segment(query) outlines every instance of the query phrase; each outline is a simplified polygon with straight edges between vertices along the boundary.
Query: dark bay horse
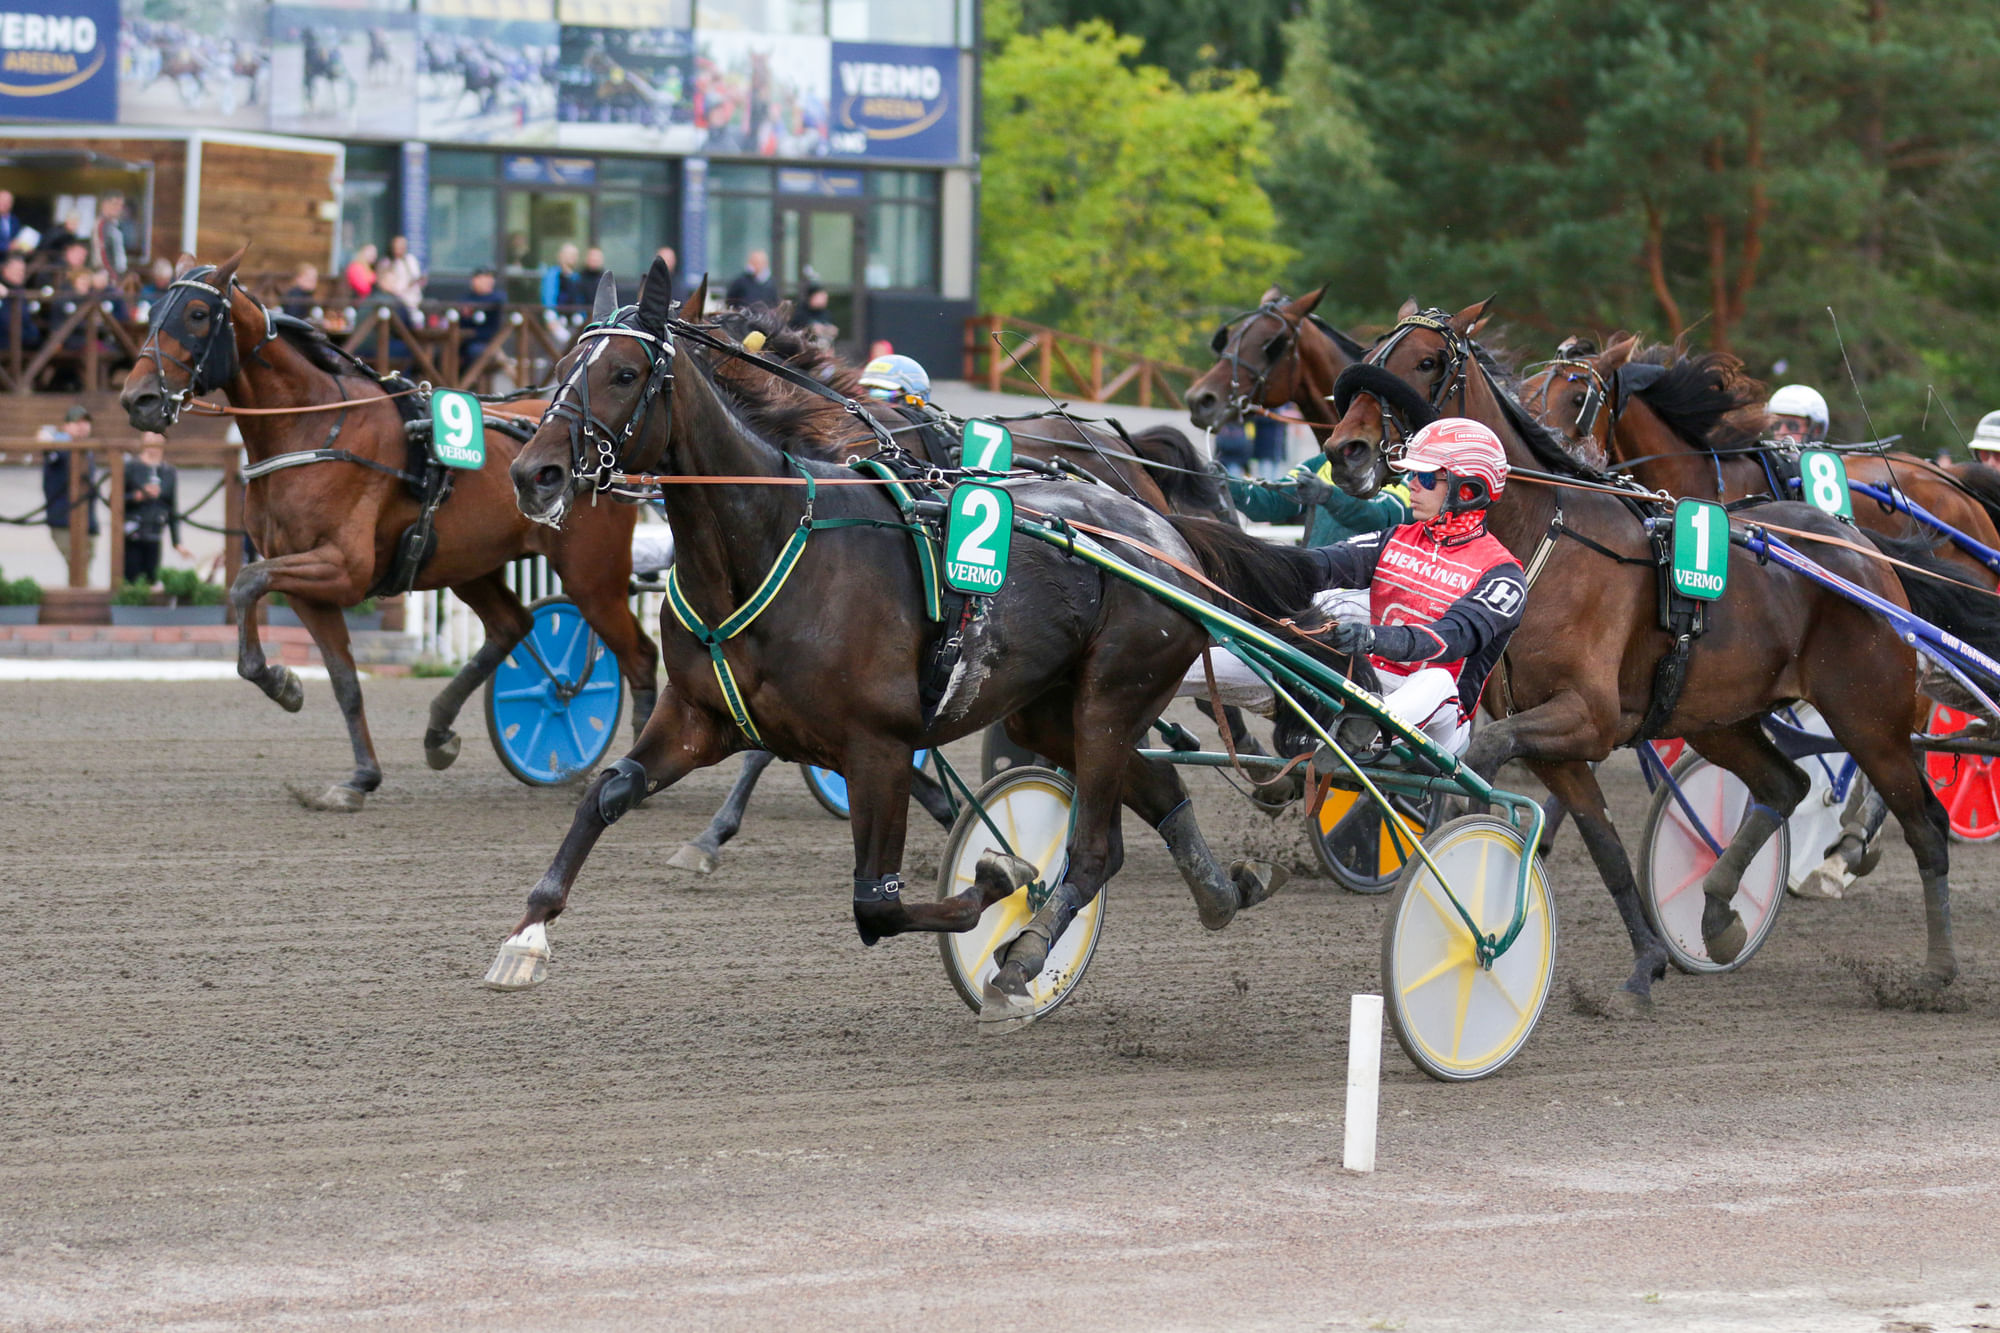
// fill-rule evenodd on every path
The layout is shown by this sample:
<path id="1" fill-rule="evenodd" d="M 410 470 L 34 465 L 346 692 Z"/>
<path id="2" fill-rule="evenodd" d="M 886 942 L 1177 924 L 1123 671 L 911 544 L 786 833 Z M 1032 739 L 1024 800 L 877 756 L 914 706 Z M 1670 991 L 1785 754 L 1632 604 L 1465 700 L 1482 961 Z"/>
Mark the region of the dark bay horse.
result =
<path id="1" fill-rule="evenodd" d="M 1392 333 L 1339 386 L 1343 417 L 1325 445 L 1340 485 L 1368 495 L 1382 483 L 1387 448 L 1423 420 L 1440 413 L 1473 417 L 1497 431 L 1514 467 L 1552 474 L 1554 485 L 1518 473 L 1490 512 L 1489 528 L 1532 572 L 1524 621 L 1495 676 L 1503 718 L 1475 737 L 1466 761 L 1489 778 L 1508 760 L 1523 759 L 1570 811 L 1631 935 L 1636 967 L 1615 998 L 1625 1008 L 1645 1008 L 1668 957 L 1641 910 L 1634 876 L 1590 766 L 1619 746 L 1658 736 L 1683 736 L 1706 758 L 1742 778 L 1753 794 L 1752 810 L 1704 881 L 1703 936 L 1711 956 L 1727 962 L 1742 948 L 1745 932 L 1729 904 L 1745 866 L 1807 791 L 1807 777 L 1767 738 L 1758 721 L 1772 707 L 1802 699 L 1814 705 L 1900 821 L 1924 885 L 1929 948 L 1919 984 L 1933 988 L 1948 984 L 1958 971 L 1950 927 L 1946 819 L 1909 745 L 1919 662 L 1887 622 L 1819 585 L 1732 549 L 1725 597 L 1708 605 L 1705 631 L 1693 644 L 1682 685 L 1663 715 L 1656 704 L 1657 668 L 1675 642 L 1660 626 L 1655 566 L 1638 516 L 1607 487 L 1611 479 L 1579 463 L 1522 407 L 1491 356 L 1472 339 L 1486 311 L 1483 304 L 1449 316 L 1411 304 Z M 1850 549 L 1810 541 L 1806 551 L 1833 572 L 1894 604 L 1908 606 L 1990 652 L 2000 643 L 2000 618 L 1979 595 L 1918 576 L 1901 582 L 1884 565 Z M 1851 531 L 1804 504 L 1775 503 L 1757 510 L 1757 519 L 1839 540 Z M 1921 560 L 1924 552 L 1905 544 L 1896 555 Z"/>
<path id="2" fill-rule="evenodd" d="M 1289 403 L 1297 407 L 1322 443 L 1338 418 L 1329 405 L 1334 383 L 1341 371 L 1364 356 L 1367 348 L 1313 314 L 1326 293 L 1324 286 L 1296 298 L 1287 298 L 1275 284 L 1264 293 L 1258 307 L 1219 327 L 1210 345 L 1219 361 L 1191 384 L 1183 398 L 1196 425 L 1208 430 L 1241 418 L 1247 413 L 1275 409 Z"/>
<path id="3" fill-rule="evenodd" d="M 1010 736 L 1075 773 L 1077 796 L 1068 871 L 1004 954 L 981 1013 L 991 1032 L 1028 1022 L 1027 985 L 1075 915 L 1121 864 L 1120 802 L 1160 832 L 1192 890 L 1203 925 L 1216 930 L 1277 887 L 1275 868 L 1240 862 L 1227 874 L 1206 847 L 1175 769 L 1141 759 L 1134 748 L 1207 642 L 1201 627 L 1146 593 L 1032 540 L 1014 540 L 1008 580 L 970 624 L 954 682 L 928 716 L 919 701 L 919 670 L 934 631 L 923 615 L 916 553 L 898 512 L 878 487 L 826 484 L 855 478 L 852 470 L 787 451 L 779 441 L 846 438 L 854 421 L 844 408 L 770 377 L 757 394 L 727 390 L 670 317 L 672 273 L 656 260 L 632 306 L 585 330 L 557 368 L 561 383 L 540 428 L 510 469 L 524 514 L 559 528 L 587 495 L 617 474 L 662 473 L 687 481 L 661 487 L 677 546 L 677 580 L 706 640 L 666 613 L 660 626 L 667 681 L 636 746 L 589 785 L 563 842 L 488 978 L 503 989 L 536 984 L 546 970 L 546 924 L 562 912 L 584 860 L 605 829 L 645 796 L 758 743 L 784 758 L 832 767 L 846 776 L 851 807 L 854 921 L 865 945 L 904 931 L 967 931 L 987 907 L 1033 878 L 1033 866 L 998 854 L 984 860 L 974 887 L 944 902 L 905 902 L 900 876 L 914 749 L 939 746 L 1006 718 Z M 1105 487 L 1051 481 L 1008 484 L 1020 511 L 1062 515 L 1135 537 L 1181 561 L 1204 560 L 1190 541 L 1255 543 L 1221 524 L 1170 519 Z M 1305 605 L 1311 584 L 1294 552 L 1267 559 L 1270 592 L 1238 587 L 1280 614 Z M 1181 588 L 1195 585 L 1172 567 L 1138 553 L 1134 562 Z M 737 632 L 723 641 L 712 628 L 728 621 Z M 786 560 L 774 594 L 761 591 Z"/>
<path id="4" fill-rule="evenodd" d="M 240 627 L 238 672 L 289 711 L 299 711 L 305 694 L 295 672 L 266 660 L 257 635 L 255 606 L 268 592 L 284 593 L 319 647 L 353 744 L 354 774 L 305 803 L 321 810 L 356 811 L 381 781 L 342 610 L 363 600 L 391 568 L 399 539 L 420 513 L 403 477 L 410 458 L 401 415 L 371 369 L 343 357 L 317 330 L 264 308 L 234 278 L 242 250 L 216 267 L 198 266 L 184 256 L 173 286 L 153 308 L 151 335 L 124 385 L 120 401 L 137 430 L 169 431 L 186 399 L 219 389 L 237 409 L 303 409 L 351 403 L 352 407 L 238 417 L 251 464 L 322 450 L 339 450 L 340 459 L 278 468 L 249 483 L 244 527 L 261 558 L 245 566 L 229 593 Z M 634 695 L 635 728 L 650 708 L 656 675 L 654 648 L 629 608 L 633 508 L 601 503 L 561 534 L 527 522 L 514 504 L 508 472 L 517 441 L 489 428 L 483 468 L 460 471 L 436 516 L 437 546 L 413 586 L 419 589 L 450 588 L 479 615 L 487 634 L 481 649 L 433 700 L 424 745 L 429 766 L 442 770 L 456 759 L 461 743 L 450 727 L 462 705 L 533 626 L 526 611 L 503 579 L 506 562 L 533 553 L 547 556 L 583 615 L 616 656 Z"/>
<path id="5" fill-rule="evenodd" d="M 1620 336 L 1594 355 L 1559 358 L 1522 383 L 1522 401 L 1574 450 L 1595 451 L 1648 486 L 1674 494 L 1727 502 L 1774 494 L 1774 478 L 1762 460 L 1764 386 L 1744 372 L 1738 360 L 1721 352 L 1684 357 L 1665 347 L 1642 348 L 1638 337 Z M 1849 478 L 1906 498 L 1988 548 L 2000 549 L 1995 509 L 1952 473 L 1912 454 L 1893 452 L 1842 454 Z M 1853 516 L 1858 525 L 1894 538 L 1920 541 L 1967 581 L 1991 586 L 1996 573 L 1935 528 L 1859 493 L 1853 497 Z"/>

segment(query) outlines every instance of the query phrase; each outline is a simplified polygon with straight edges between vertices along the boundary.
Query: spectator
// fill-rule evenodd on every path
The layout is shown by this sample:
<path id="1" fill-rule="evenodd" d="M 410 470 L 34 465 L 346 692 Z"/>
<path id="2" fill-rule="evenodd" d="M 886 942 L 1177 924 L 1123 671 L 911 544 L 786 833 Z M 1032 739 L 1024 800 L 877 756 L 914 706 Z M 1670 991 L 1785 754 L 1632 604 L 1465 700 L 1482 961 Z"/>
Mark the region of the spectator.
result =
<path id="1" fill-rule="evenodd" d="M 21 350 L 37 349 L 42 343 L 42 331 L 36 307 L 35 292 L 30 288 L 26 257 L 14 252 L 0 262 L 0 350 L 11 350 L 17 311 L 19 321 Z"/>
<path id="2" fill-rule="evenodd" d="M 877 339 L 871 342 L 868 355 L 871 361 L 878 358 L 895 354 L 893 345 L 888 339 Z"/>
<path id="3" fill-rule="evenodd" d="M 172 261 L 162 256 L 153 260 L 139 289 L 139 299 L 148 302 L 156 302 L 164 296 L 175 280 L 175 269 Z"/>
<path id="4" fill-rule="evenodd" d="M 469 363 L 478 358 L 502 328 L 504 296 L 497 288 L 496 273 L 491 267 L 481 267 L 471 275 L 466 293 L 461 302 L 461 326 L 467 332 L 461 350 L 462 362 Z"/>
<path id="5" fill-rule="evenodd" d="M 94 266 L 115 275 L 122 275 L 127 267 L 127 250 L 123 227 L 123 221 L 126 201 L 122 193 L 114 190 L 106 193 L 100 200 L 98 217 L 93 227 L 91 245 L 91 259 Z"/>
<path id="6" fill-rule="evenodd" d="M 419 314 L 420 290 L 410 287 L 405 267 L 386 258 L 377 263 L 375 296 L 381 304 L 393 304 L 406 321 L 417 321 Z"/>
<path id="7" fill-rule="evenodd" d="M 802 298 L 794 307 L 789 318 L 790 327 L 802 330 L 816 342 L 830 346 L 838 335 L 838 326 L 832 323 L 829 313 L 830 296 L 826 289 L 817 283 L 811 283 L 806 289 Z"/>
<path id="8" fill-rule="evenodd" d="M 284 313 L 302 319 L 310 319 L 312 312 L 318 305 L 319 272 L 314 264 L 304 263 L 298 267 L 288 287 L 281 293 L 280 303 Z"/>
<path id="9" fill-rule="evenodd" d="M 128 463 L 125 474 L 124 565 L 122 576 L 126 581 L 156 582 L 161 564 L 163 532 L 170 532 L 174 548 L 183 559 L 192 559 L 192 552 L 182 544 L 181 521 L 178 511 L 177 471 L 164 457 L 165 436 L 149 432 L 142 435 L 138 461 Z"/>
<path id="10" fill-rule="evenodd" d="M 746 270 L 731 281 L 726 292 L 726 300 L 729 305 L 745 309 L 767 308 L 776 306 L 779 299 L 767 252 L 757 248 L 746 255 Z"/>
<path id="11" fill-rule="evenodd" d="M 406 236 L 398 235 L 391 237 L 388 254 L 378 263 L 378 273 L 381 265 L 385 264 L 398 271 L 404 291 L 413 294 L 412 300 L 418 302 L 422 301 L 425 275 L 417 258 L 410 251 Z"/>
<path id="12" fill-rule="evenodd" d="M 12 250 L 15 240 L 22 234 L 23 222 L 14 211 L 14 197 L 11 191 L 0 190 L 0 251 Z"/>
<path id="13" fill-rule="evenodd" d="M 541 303 L 546 307 L 578 305 L 587 302 L 589 294 L 581 292 L 578 280 L 579 249 L 574 243 L 563 243 L 557 253 L 556 262 L 543 268 L 541 285 Z"/>
<path id="14" fill-rule="evenodd" d="M 81 290 L 79 279 L 86 279 L 91 267 L 89 260 L 90 248 L 86 242 L 72 239 L 59 250 L 59 265 L 51 285 L 66 291 Z"/>
<path id="15" fill-rule="evenodd" d="M 505 266 L 510 273 L 526 273 L 532 266 L 532 245 L 526 233 L 517 231 L 509 233 L 506 239 Z"/>
<path id="16" fill-rule="evenodd" d="M 579 286 L 587 300 L 594 300 L 596 289 L 605 271 L 605 261 L 603 252 L 600 247 L 593 246 L 588 249 L 585 255 L 582 268 L 578 274 Z"/>
<path id="17" fill-rule="evenodd" d="M 1248 475 L 1252 459 L 1251 443 L 1241 419 L 1231 419 L 1216 429 L 1213 446 L 1215 460 L 1231 475 L 1241 478 Z"/>
<path id="18" fill-rule="evenodd" d="M 1251 450 L 1253 470 L 1256 476 L 1267 480 L 1276 479 L 1279 475 L 1286 456 L 1286 448 L 1290 425 L 1277 415 L 1267 412 L 1258 414 L 1252 419 L 1250 428 L 1252 444 Z"/>
<path id="19" fill-rule="evenodd" d="M 70 547 L 69 449 L 51 449 L 44 452 L 43 488 L 46 505 L 45 521 L 57 550 L 67 558 Z M 45 426 L 36 433 L 38 442 L 48 444 L 75 444 L 89 439 L 92 433 L 92 421 L 88 411 L 79 405 L 67 409 L 62 427 Z M 87 519 L 85 554 L 86 563 L 94 557 L 95 538 L 99 531 L 94 489 L 96 479 L 93 456 L 87 453 L 84 457 L 84 502 Z"/>
<path id="20" fill-rule="evenodd" d="M 364 300 L 374 293 L 376 281 L 377 246 L 371 243 L 363 245 L 353 253 L 351 260 L 344 271 L 344 279 L 354 299 Z"/>

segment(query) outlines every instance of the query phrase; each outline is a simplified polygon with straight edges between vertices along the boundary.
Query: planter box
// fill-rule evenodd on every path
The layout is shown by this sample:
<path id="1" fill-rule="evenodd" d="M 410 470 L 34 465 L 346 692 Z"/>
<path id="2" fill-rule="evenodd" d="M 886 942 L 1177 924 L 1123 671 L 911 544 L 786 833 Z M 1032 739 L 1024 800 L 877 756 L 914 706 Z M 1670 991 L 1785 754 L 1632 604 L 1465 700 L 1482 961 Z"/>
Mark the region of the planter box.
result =
<path id="1" fill-rule="evenodd" d="M 113 605 L 110 609 L 113 626 L 145 626 L 150 627 L 208 625 L 221 625 L 225 623 L 225 607 L 221 605 L 205 606 L 124 606 Z"/>
<path id="2" fill-rule="evenodd" d="M 40 605 L 0 605 L 0 625 L 34 625 L 39 623 Z"/>
<path id="3" fill-rule="evenodd" d="M 303 623 L 295 611 L 288 607 L 275 607 L 267 605 L 265 609 L 265 624 L 272 626 L 303 627 Z M 383 612 L 379 611 L 367 613 L 346 612 L 345 619 L 350 630 L 378 630 L 382 628 Z"/>
<path id="4" fill-rule="evenodd" d="M 370 613 L 359 613 L 351 611 L 344 614 L 349 631 L 374 631 L 383 629 L 384 613 L 378 610 Z"/>

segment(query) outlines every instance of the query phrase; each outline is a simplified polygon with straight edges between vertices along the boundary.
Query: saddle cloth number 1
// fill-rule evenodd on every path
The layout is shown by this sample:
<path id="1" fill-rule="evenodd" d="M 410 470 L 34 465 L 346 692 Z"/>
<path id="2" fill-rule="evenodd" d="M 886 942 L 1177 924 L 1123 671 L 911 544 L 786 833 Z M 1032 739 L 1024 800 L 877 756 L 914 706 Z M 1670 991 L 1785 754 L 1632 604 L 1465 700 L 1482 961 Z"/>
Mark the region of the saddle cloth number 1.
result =
<path id="1" fill-rule="evenodd" d="M 1010 494 L 997 487 L 963 482 L 951 492 L 945 538 L 945 583 L 954 590 L 971 595 L 989 595 L 1001 589 L 1006 579 L 1012 537 L 1013 503 Z"/>
<path id="2" fill-rule="evenodd" d="M 1676 506 L 1672 555 L 1672 579 L 1674 590 L 1684 597 L 1711 600 L 1721 597 L 1726 589 L 1730 543 L 1729 519 L 1720 505 L 1701 500 L 1684 499 Z"/>

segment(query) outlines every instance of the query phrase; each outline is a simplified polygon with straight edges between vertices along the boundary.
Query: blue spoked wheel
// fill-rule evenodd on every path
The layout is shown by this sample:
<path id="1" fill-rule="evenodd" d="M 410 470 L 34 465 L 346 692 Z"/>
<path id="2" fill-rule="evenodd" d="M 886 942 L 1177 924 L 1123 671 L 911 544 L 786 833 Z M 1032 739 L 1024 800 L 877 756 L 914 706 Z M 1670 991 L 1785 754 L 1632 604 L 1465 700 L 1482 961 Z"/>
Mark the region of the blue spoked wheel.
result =
<path id="1" fill-rule="evenodd" d="M 566 596 L 552 596 L 532 603 L 533 630 L 498 667 L 484 689 L 490 740 L 503 766 L 520 781 L 532 785 L 559 785 L 590 773 L 612 745 L 623 706 L 622 681 L 616 659 Z"/>
<path id="2" fill-rule="evenodd" d="M 808 789 L 821 806 L 834 817 L 844 821 L 850 817 L 847 786 L 844 776 L 834 770 L 801 763 L 800 768 Z M 921 771 L 926 761 L 929 750 L 919 749 L 913 755 L 913 767 Z"/>

